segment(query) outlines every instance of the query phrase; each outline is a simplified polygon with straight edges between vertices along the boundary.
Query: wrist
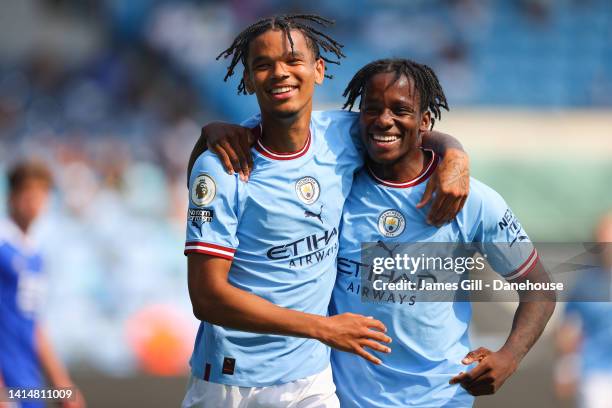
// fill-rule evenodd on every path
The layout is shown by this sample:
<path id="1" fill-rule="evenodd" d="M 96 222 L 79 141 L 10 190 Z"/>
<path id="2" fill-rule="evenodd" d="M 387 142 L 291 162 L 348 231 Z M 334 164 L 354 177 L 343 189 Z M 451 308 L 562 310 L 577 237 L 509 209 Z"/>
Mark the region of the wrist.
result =
<path id="1" fill-rule="evenodd" d="M 307 335 L 309 337 L 320 341 L 324 343 L 326 342 L 327 338 L 329 319 L 324 316 L 314 315 L 313 319 L 312 324 L 308 325 L 309 327 Z"/>
<path id="2" fill-rule="evenodd" d="M 518 351 L 507 345 L 505 345 L 499 349 L 497 353 L 503 355 L 510 363 L 512 367 L 512 371 L 515 371 L 522 360 L 524 356 L 524 354 Z"/>

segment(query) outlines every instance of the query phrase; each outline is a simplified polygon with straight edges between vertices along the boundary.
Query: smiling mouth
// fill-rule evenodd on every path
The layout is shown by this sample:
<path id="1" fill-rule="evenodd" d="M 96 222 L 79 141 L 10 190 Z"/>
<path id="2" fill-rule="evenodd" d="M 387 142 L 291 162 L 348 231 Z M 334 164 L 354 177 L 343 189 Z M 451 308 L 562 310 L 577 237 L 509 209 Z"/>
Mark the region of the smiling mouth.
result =
<path id="1" fill-rule="evenodd" d="M 392 143 L 399 140 L 401 138 L 397 135 L 393 135 L 375 134 L 369 134 L 369 137 L 373 140 L 378 143 Z"/>
<path id="2" fill-rule="evenodd" d="M 269 94 L 270 93 L 275 96 L 285 95 L 298 88 L 296 87 L 298 86 L 278 86 L 280 87 L 275 87 L 269 90 Z"/>

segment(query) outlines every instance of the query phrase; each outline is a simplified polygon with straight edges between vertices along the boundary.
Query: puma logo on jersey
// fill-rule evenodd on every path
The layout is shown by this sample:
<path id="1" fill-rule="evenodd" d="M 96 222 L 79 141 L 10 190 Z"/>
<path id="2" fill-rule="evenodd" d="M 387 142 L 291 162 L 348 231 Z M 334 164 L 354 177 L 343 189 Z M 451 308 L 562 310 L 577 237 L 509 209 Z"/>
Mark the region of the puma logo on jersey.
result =
<path id="1" fill-rule="evenodd" d="M 323 205 L 321 205 L 320 210 L 321 211 L 317 214 L 311 211 L 307 210 L 306 209 L 304 214 L 306 218 L 312 217 L 313 218 L 317 218 L 323 225 L 322 216 L 322 211 Z"/>

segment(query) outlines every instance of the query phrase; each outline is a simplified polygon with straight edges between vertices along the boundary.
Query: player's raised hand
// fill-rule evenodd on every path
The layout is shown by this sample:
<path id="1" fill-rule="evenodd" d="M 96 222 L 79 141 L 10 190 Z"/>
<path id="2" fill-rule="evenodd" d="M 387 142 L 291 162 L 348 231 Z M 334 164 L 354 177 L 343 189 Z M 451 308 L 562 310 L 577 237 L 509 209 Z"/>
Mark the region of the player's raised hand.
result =
<path id="1" fill-rule="evenodd" d="M 429 179 L 423 196 L 420 202 L 417 204 L 417 208 L 423 208 L 434 196 L 432 204 L 427 217 L 427 222 L 436 226 L 440 226 L 454 219 L 458 213 L 463 207 L 469 193 L 469 157 L 464 151 L 457 149 L 448 149 L 438 167 Z"/>
<path id="2" fill-rule="evenodd" d="M 385 353 L 391 352 L 390 348 L 382 343 L 391 343 L 391 338 L 385 334 L 386 328 L 383 323 L 371 317 L 350 313 L 346 313 L 329 317 L 324 319 L 321 331 L 317 338 L 321 341 L 329 346 L 342 351 L 354 353 L 375 364 L 381 364 L 380 360 L 365 350 L 366 347 L 370 349 Z"/>
<path id="3" fill-rule="evenodd" d="M 459 384 L 473 396 L 493 394 L 499 390 L 508 377 L 513 374 L 518 365 L 515 357 L 508 351 L 501 349 L 497 352 L 481 347 L 468 353 L 462 361 L 463 364 L 468 365 L 478 362 L 476 367 L 469 371 L 460 373 L 449 381 L 450 384 Z"/>
<path id="4" fill-rule="evenodd" d="M 242 180 L 247 181 L 253 166 L 253 164 L 250 148 L 256 140 L 250 129 L 228 123 L 218 122 L 211 122 L 202 128 L 200 137 L 196 143 L 191 153 L 188 166 L 188 179 L 196 159 L 207 149 L 217 154 L 227 172 L 231 174 L 238 172 Z"/>

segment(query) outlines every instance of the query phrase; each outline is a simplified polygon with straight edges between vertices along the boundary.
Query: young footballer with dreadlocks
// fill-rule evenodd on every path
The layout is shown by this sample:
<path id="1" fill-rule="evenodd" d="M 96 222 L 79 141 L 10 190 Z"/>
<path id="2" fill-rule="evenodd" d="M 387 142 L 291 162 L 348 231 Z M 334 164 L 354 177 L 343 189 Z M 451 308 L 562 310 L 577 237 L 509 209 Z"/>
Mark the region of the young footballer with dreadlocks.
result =
<path id="1" fill-rule="evenodd" d="M 519 363 L 541 334 L 554 308 L 553 298 L 538 294 L 546 302 L 528 302 L 526 293 L 518 293 L 521 301 L 515 314 L 512 329 L 505 344 L 496 353 L 482 347 L 470 352 L 468 332 L 471 311 L 469 302 L 453 301 L 454 295 L 446 301 L 416 301 L 408 296 L 419 292 L 385 290 L 381 283 L 398 282 L 403 275 L 419 284 L 420 273 L 413 275 L 394 266 L 394 270 L 373 274 L 367 259 L 362 258 L 362 242 L 370 250 L 379 247 L 392 258 L 402 254 L 401 244 L 423 242 L 454 243 L 497 243 L 495 254 L 488 250 L 490 266 L 508 281 L 523 282 L 528 278 L 533 282 L 549 282 L 541 267 L 536 252 L 520 224 L 498 193 L 474 179 L 470 180 L 471 188 L 464 207 L 451 223 L 438 227 L 428 224 L 417 203 L 425 188 L 424 184 L 438 165 L 438 154 L 422 147 L 422 132 L 429 130 L 448 106 L 444 93 L 434 72 L 427 66 L 403 59 L 382 59 L 366 65 L 351 80 L 344 94 L 347 98 L 345 108 L 352 109 L 359 99 L 361 137 L 367 151 L 366 167 L 357 173 L 342 215 L 337 278 L 330 306 L 330 315 L 349 312 L 372 316 L 385 324 L 388 334 L 393 340 L 393 353 L 377 354 L 383 363 L 374 366 L 347 353 L 332 351 L 332 367 L 341 407 L 466 407 L 472 405 L 474 395 L 493 394 L 516 369 Z M 476 362 L 476 366 L 465 373 L 459 372 Z M 452 256 L 452 250 L 444 249 L 444 256 Z M 371 285 L 377 278 L 380 283 Z"/>
<path id="2" fill-rule="evenodd" d="M 191 361 L 192 373 L 183 407 L 242 407 L 255 406 L 278 407 L 338 407 L 330 366 L 328 345 L 377 362 L 365 348 L 386 352 L 388 339 L 383 324 L 368 317 L 351 314 L 327 317 L 327 310 L 335 279 L 335 265 L 338 246 L 338 228 L 343 203 L 350 190 L 353 175 L 362 157 L 350 138 L 351 115 L 342 112 L 311 115 L 314 88 L 324 80 L 325 60 L 318 54 L 321 49 L 342 57 L 339 44 L 313 27 L 313 23 L 325 25 L 327 20 L 314 16 L 288 16 L 263 20 L 245 29 L 224 54 L 234 56 L 228 75 L 239 60 L 245 65 L 245 72 L 239 90 L 256 94 L 261 112 L 258 143 L 253 151 L 255 170 L 247 183 L 226 172 L 215 154 L 209 151 L 198 156 L 190 176 L 190 196 L 185 253 L 188 257 L 188 286 L 195 316 L 201 321 Z"/>
<path id="3" fill-rule="evenodd" d="M 335 278 L 339 226 L 342 208 L 351 186 L 354 172 L 362 165 L 362 151 L 358 148 L 355 114 L 348 112 L 312 112 L 312 98 L 315 85 L 323 83 L 326 59 L 319 54 L 321 50 L 342 58 L 341 46 L 312 25 L 326 25 L 330 22 L 316 15 L 277 16 L 258 22 L 244 30 L 221 56 L 233 55 L 228 76 L 240 60 L 245 68 L 239 91 L 256 94 L 262 117 L 252 123 L 258 136 L 253 152 L 254 170 L 248 183 L 225 171 L 219 158 L 211 151 L 197 156 L 189 179 L 190 195 L 185 253 L 188 257 L 188 285 L 194 313 L 201 321 L 191 361 L 192 375 L 183 406 L 255 406 L 338 407 L 331 374 L 328 346 L 354 353 L 375 364 L 381 362 L 364 348 L 389 353 L 384 325 L 372 318 L 348 313 L 326 318 Z"/>

